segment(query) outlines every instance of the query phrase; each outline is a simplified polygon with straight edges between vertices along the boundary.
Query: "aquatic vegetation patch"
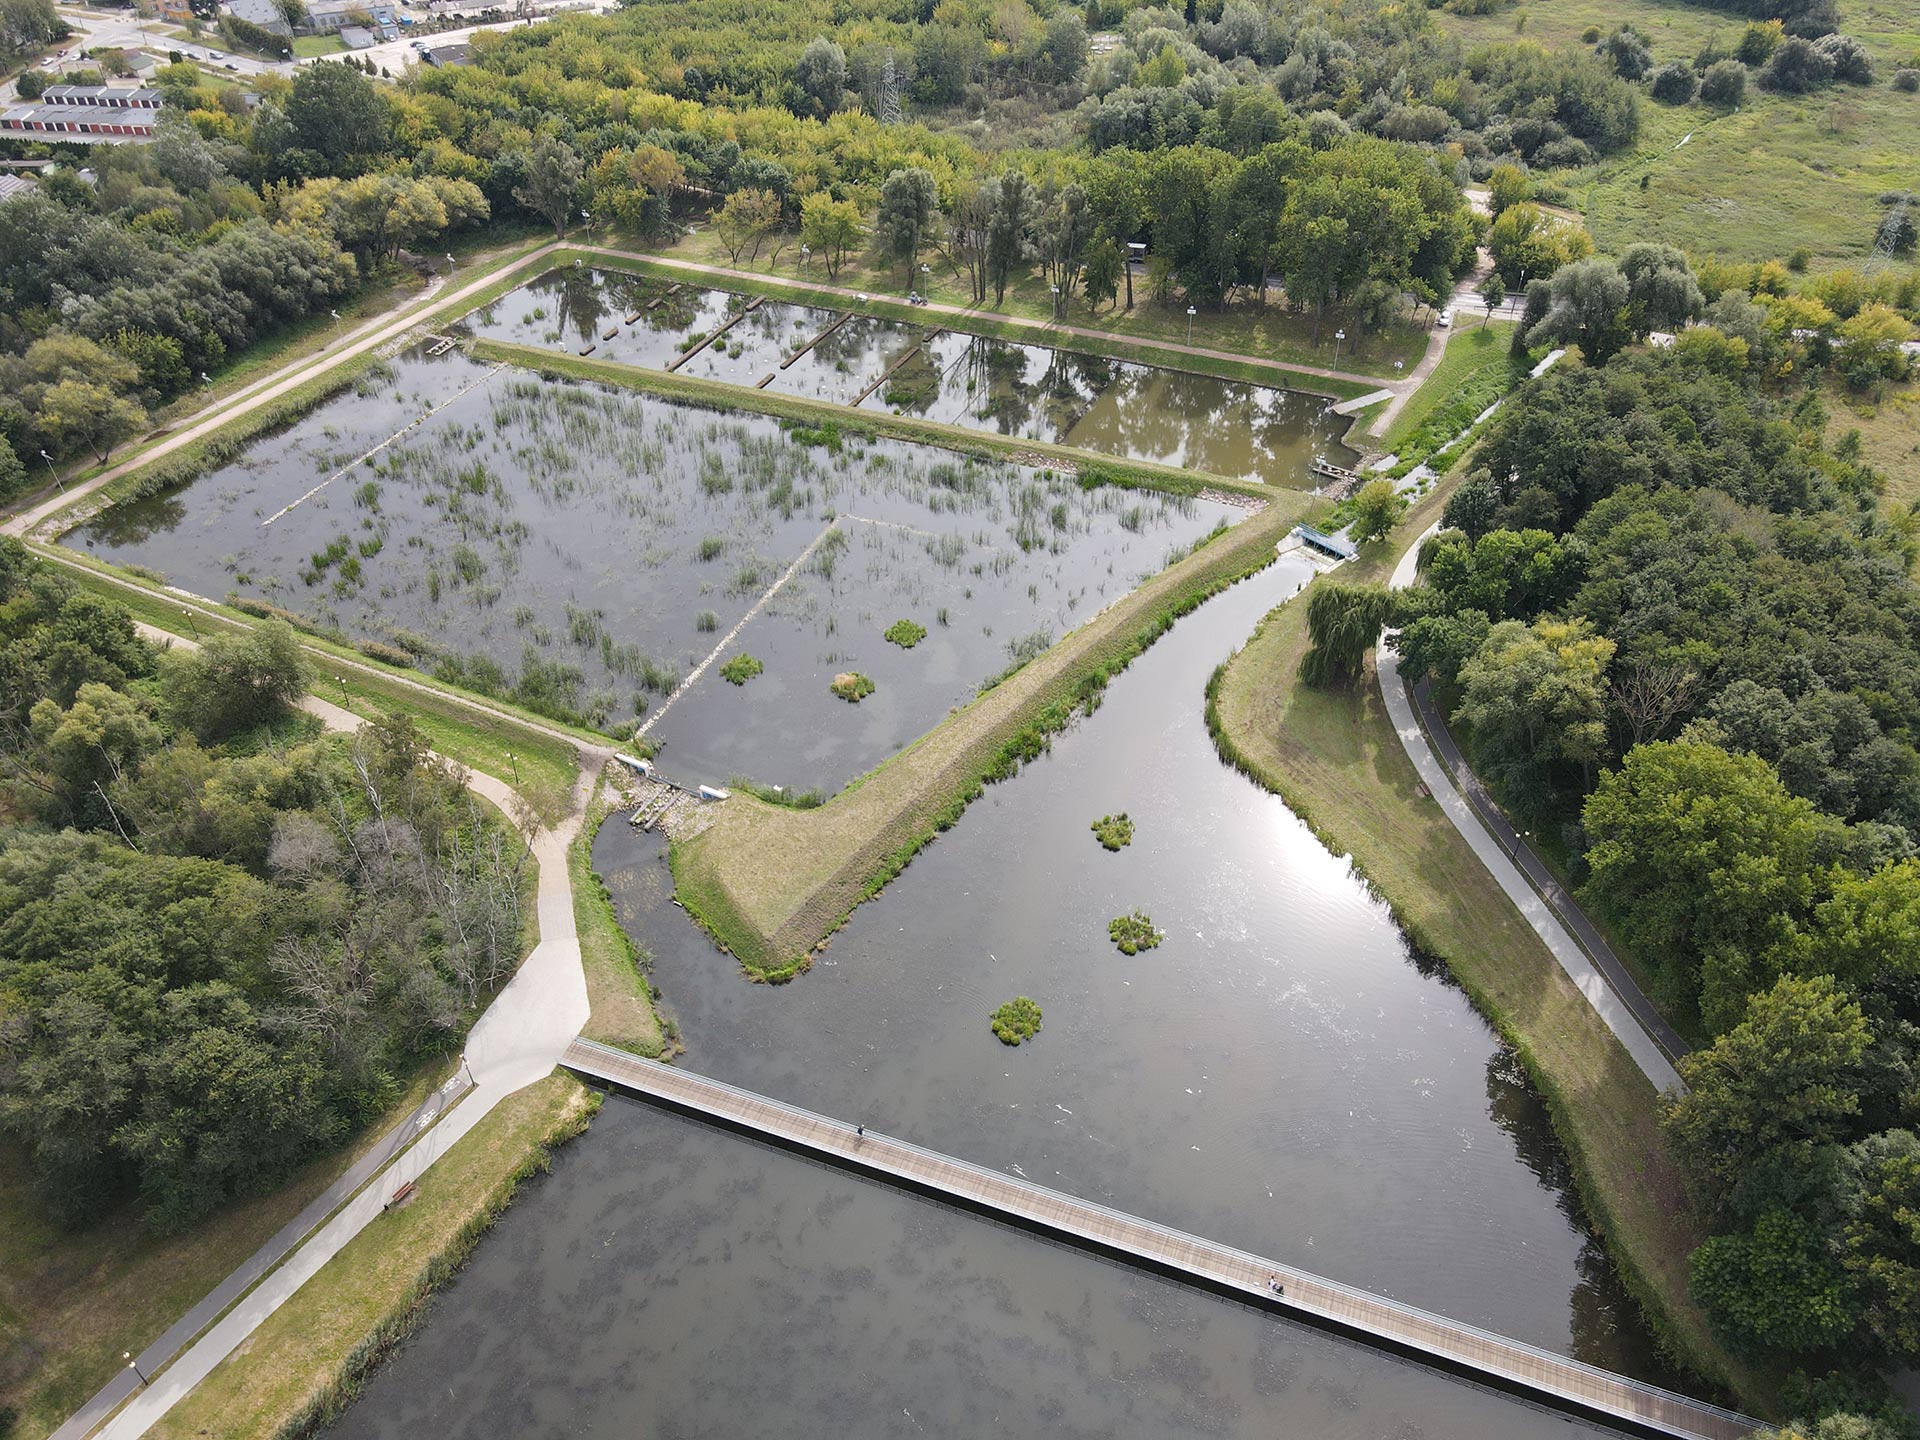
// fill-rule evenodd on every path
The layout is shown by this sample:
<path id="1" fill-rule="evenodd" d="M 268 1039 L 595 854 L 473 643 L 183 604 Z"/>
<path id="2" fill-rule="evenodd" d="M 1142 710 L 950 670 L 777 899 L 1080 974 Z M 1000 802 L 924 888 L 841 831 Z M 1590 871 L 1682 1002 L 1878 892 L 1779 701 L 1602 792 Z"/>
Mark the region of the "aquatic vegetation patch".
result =
<path id="1" fill-rule="evenodd" d="M 928 631 L 925 627 L 909 619 L 904 618 L 894 622 L 884 633 L 884 638 L 904 649 L 911 649 L 927 636 Z"/>
<path id="2" fill-rule="evenodd" d="M 872 680 L 859 672 L 848 671 L 837 674 L 831 684 L 832 693 L 850 703 L 857 703 L 875 691 L 876 687 Z"/>
<path id="3" fill-rule="evenodd" d="M 1129 914 L 1117 917 L 1109 922 L 1109 936 L 1123 954 L 1133 955 L 1142 950 L 1156 948 L 1164 937 L 1162 932 L 1155 928 L 1150 918 L 1145 912 L 1137 910 Z"/>
<path id="4" fill-rule="evenodd" d="M 742 653 L 731 658 L 720 667 L 720 673 L 725 680 L 736 686 L 743 686 L 747 681 L 763 672 L 765 665 L 753 655 Z"/>
<path id="5" fill-rule="evenodd" d="M 1134 825 L 1125 811 L 1115 815 L 1106 815 L 1093 822 L 1090 828 L 1103 847 L 1110 851 L 1117 851 L 1130 844 L 1134 833 Z"/>
<path id="6" fill-rule="evenodd" d="M 1006 1046 L 1018 1046 L 1039 1032 L 1042 1027 L 1042 1010 L 1030 997 L 1020 996 L 1002 1005 L 990 1015 L 992 1031 Z"/>

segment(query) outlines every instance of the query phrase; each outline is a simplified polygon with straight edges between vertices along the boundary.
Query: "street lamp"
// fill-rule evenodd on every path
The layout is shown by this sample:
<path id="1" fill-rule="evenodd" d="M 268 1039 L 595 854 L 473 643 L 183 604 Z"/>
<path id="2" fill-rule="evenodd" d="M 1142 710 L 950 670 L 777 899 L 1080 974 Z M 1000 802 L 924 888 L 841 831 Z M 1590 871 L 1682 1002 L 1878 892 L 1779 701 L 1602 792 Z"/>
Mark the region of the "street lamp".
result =
<path id="1" fill-rule="evenodd" d="M 342 323 L 342 317 L 336 308 L 330 311 L 331 317 L 335 325 L 336 337 L 338 336 Z"/>
<path id="2" fill-rule="evenodd" d="M 145 1386 L 150 1383 L 140 1367 L 137 1359 L 129 1352 L 123 1352 L 123 1359 L 127 1364 L 128 1368 L 132 1369 L 138 1378 L 141 1385 Z"/>
<path id="3" fill-rule="evenodd" d="M 803 273 L 807 274 L 810 279 L 810 265 L 811 247 L 803 243 L 801 247 L 801 252 L 803 264 Z"/>
<path id="4" fill-rule="evenodd" d="M 455 266 L 455 258 L 450 251 L 445 256 L 447 263 L 449 277 L 453 273 Z"/>
<path id="5" fill-rule="evenodd" d="M 1129 311 L 1134 307 L 1133 290 L 1133 267 L 1143 259 L 1146 247 L 1144 242 L 1129 242 L 1127 248 L 1129 253 L 1126 269 L 1126 286 L 1127 294 L 1126 307 Z"/>
<path id="6" fill-rule="evenodd" d="M 55 480 L 57 488 L 64 494 L 64 485 L 59 476 L 51 456 L 43 447 L 39 452 L 40 457 L 47 463 L 50 474 Z"/>
<path id="7" fill-rule="evenodd" d="M 592 217 L 590 213 L 583 208 L 580 213 L 582 219 L 586 226 L 589 244 L 592 244 Z"/>
<path id="8" fill-rule="evenodd" d="M 1186 309 L 1186 314 L 1189 322 L 1187 334 L 1187 343 L 1191 346 L 1192 338 L 1193 323 L 1198 311 L 1195 306 L 1191 304 Z"/>
<path id="9" fill-rule="evenodd" d="M 1336 330 L 1336 349 L 1334 359 L 1336 365 L 1338 361 L 1341 342 L 1346 338 L 1344 328 Z"/>
<path id="10" fill-rule="evenodd" d="M 342 692 L 343 702 L 343 707 L 351 710 L 350 697 L 348 691 L 347 684 L 342 675 L 336 675 L 336 682 L 339 686 Z"/>
<path id="11" fill-rule="evenodd" d="M 1060 287 L 1056 284 L 1051 284 L 1050 289 L 1052 297 L 1052 306 L 1054 317 L 1059 319 L 1060 311 Z"/>
<path id="12" fill-rule="evenodd" d="M 211 378 L 209 373 L 203 370 L 199 377 L 204 387 L 210 388 L 212 383 Z"/>
<path id="13" fill-rule="evenodd" d="M 182 607 L 182 614 L 187 620 L 197 644 L 200 638 L 192 611 L 189 607 Z"/>
<path id="14" fill-rule="evenodd" d="M 514 752 L 508 751 L 507 755 L 516 785 L 520 784 L 517 768 L 517 760 Z"/>

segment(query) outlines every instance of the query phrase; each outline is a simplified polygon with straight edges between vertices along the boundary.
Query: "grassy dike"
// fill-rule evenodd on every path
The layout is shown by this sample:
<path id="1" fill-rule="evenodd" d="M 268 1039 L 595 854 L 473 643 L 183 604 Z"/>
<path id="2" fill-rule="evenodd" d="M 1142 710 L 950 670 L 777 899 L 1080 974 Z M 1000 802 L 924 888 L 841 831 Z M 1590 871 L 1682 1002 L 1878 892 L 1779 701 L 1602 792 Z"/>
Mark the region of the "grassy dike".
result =
<path id="1" fill-rule="evenodd" d="M 1657 1094 L 1421 784 L 1390 722 L 1371 667 L 1351 692 L 1322 693 L 1298 682 L 1298 665 L 1307 647 L 1306 606 L 1293 603 L 1269 614 L 1246 646 L 1217 671 L 1208 688 L 1207 719 L 1224 760 L 1282 797 L 1332 851 L 1349 855 L 1416 946 L 1440 959 L 1521 1058 L 1548 1107 L 1589 1215 L 1605 1238 L 1613 1264 L 1669 1353 L 1684 1366 L 1762 1414 L 1772 1409 L 1774 1382 L 1724 1351 L 1688 1294 L 1688 1255 L 1706 1236 L 1695 1219 L 1682 1177 L 1660 1130 Z M 1385 582 L 1402 547 L 1439 515 L 1448 486 L 1417 507 L 1388 544 L 1376 544 L 1338 573 L 1342 583 Z"/>
<path id="2" fill-rule="evenodd" d="M 525 1179 L 547 1169 L 552 1149 L 585 1130 L 600 1097 L 568 1076 L 556 1074 L 509 1096 L 425 1172 L 410 1203 L 376 1218 L 147 1433 L 154 1440 L 287 1440 L 316 1434 L 352 1401 L 362 1382 L 420 1319 L 431 1291 L 455 1273 Z"/>
<path id="3" fill-rule="evenodd" d="M 645 968 L 645 957 L 619 923 L 609 890 L 592 864 L 592 848 L 601 824 L 617 810 L 601 800 L 590 807 L 580 833 L 569 848 L 568 861 L 575 915 L 590 1004 L 590 1018 L 583 1032 L 589 1039 L 652 1058 L 667 1056 L 674 1035 L 661 1021 Z"/>
<path id="4" fill-rule="evenodd" d="M 1086 478 L 1188 495 L 1211 489 L 1265 498 L 1275 493 L 1272 486 L 1149 462 L 1106 457 L 1069 446 L 995 434 L 937 422 L 854 409 L 840 404 L 589 357 L 561 356 L 539 348 L 491 340 L 475 340 L 469 350 L 475 357 L 555 377 L 609 384 L 723 411 L 746 410 L 807 427 L 833 426 L 841 436 L 891 439 L 933 445 L 978 459 L 1029 463 L 1047 459 L 1063 470 Z"/>
<path id="5" fill-rule="evenodd" d="M 850 287 L 827 288 L 778 277 L 751 275 L 731 269 L 714 274 L 698 260 L 675 263 L 615 249 L 579 246 L 555 256 L 554 267 L 578 258 L 592 265 L 657 279 L 792 302 L 1011 341 L 1034 344 L 1270 386 L 1281 386 L 1343 400 L 1358 397 L 1381 386 L 1319 376 L 1279 361 L 1236 361 L 1171 349 L 1167 345 L 1103 330 L 1098 317 L 1083 316 L 1071 321 L 1077 332 L 1066 333 L 1044 319 L 1023 319 L 974 309 L 960 314 L 930 310 L 881 294 L 869 294 L 864 301 L 844 292 Z M 1097 337 L 1082 331 L 1104 331 Z"/>
<path id="6" fill-rule="evenodd" d="M 1278 491 L 1267 506 L 1118 601 L 1041 656 L 951 715 L 944 723 L 815 810 L 793 810 L 737 792 L 701 834 L 673 846 L 671 856 L 676 895 L 698 922 L 758 980 L 783 980 L 799 974 L 857 904 L 879 892 L 937 832 L 950 827 L 987 782 L 1007 776 L 1046 748 L 1050 734 L 1096 703 L 1106 683 L 1183 615 L 1216 592 L 1272 562 L 1276 543 L 1313 503 L 1305 495 Z"/>

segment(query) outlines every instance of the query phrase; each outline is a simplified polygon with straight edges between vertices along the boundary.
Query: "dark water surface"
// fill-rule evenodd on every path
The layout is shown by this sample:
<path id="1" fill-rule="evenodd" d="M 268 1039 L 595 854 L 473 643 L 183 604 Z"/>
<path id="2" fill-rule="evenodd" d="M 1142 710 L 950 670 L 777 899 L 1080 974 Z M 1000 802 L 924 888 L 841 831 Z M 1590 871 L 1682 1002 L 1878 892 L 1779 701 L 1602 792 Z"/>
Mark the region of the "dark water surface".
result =
<path id="1" fill-rule="evenodd" d="M 434 1301 L 428 1323 L 377 1376 L 332 1433 L 341 1440 L 411 1440 L 415 1437 L 656 1437 L 660 1440 L 965 1436 L 1314 1438 L 1318 1440 L 1505 1440 L 1604 1433 L 1334 1339 L 629 1101 L 612 1100 L 584 1137 L 560 1151 L 551 1176 L 531 1182 L 461 1275 Z"/>
<path id="2" fill-rule="evenodd" d="M 615 820 L 603 828 L 594 856 L 633 935 L 656 956 L 655 976 L 689 1043 L 686 1067 L 1644 1378 L 1662 1378 L 1649 1344 L 1582 1219 L 1544 1111 L 1510 1055 L 1444 972 L 1413 954 L 1383 905 L 1278 801 L 1220 764 L 1204 725 L 1201 698 L 1208 674 L 1309 571 L 1292 557 L 1195 611 L 1110 686 L 1105 704 L 1016 780 L 994 787 L 877 899 L 859 908 L 811 973 L 785 987 L 750 986 L 669 901 L 660 842 Z M 1019 994 L 1042 1005 L 1045 1028 L 1028 1046 L 1007 1050 L 989 1033 L 988 1011 Z M 1126 958 L 1107 939 L 1108 919 L 1138 908 L 1166 933 L 1161 947 Z M 1103 850 L 1088 829 L 1095 817 L 1125 810 L 1136 822 L 1135 841 L 1118 855 Z"/>

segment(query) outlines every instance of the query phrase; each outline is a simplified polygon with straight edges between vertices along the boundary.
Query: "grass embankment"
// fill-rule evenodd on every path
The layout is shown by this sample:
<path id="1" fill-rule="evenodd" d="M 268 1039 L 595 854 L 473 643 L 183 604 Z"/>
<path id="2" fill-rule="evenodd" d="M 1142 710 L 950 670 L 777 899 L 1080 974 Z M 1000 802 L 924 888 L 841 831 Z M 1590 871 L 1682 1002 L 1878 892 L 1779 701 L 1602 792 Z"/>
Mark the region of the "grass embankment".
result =
<path id="1" fill-rule="evenodd" d="M 1891 75 L 1920 49 L 1913 6 L 1843 6 L 1842 28 L 1865 44 L 1879 72 L 1872 87 L 1838 85 L 1798 97 L 1765 91 L 1750 83 L 1743 107 L 1728 114 L 1697 103 L 1673 107 L 1642 97 L 1642 133 L 1636 148 L 1582 170 L 1554 176 L 1583 209 L 1600 251 L 1614 254 L 1635 241 L 1662 241 L 1735 260 L 1779 258 L 1806 247 L 1816 269 L 1859 264 L 1871 253 L 1884 192 L 1912 188 L 1912 155 L 1920 140 L 1920 97 L 1892 89 Z M 1692 60 L 1711 38 L 1727 49 L 1736 44 L 1744 21 L 1726 11 L 1670 0 L 1534 0 L 1480 17 L 1438 13 L 1439 22 L 1469 44 L 1531 40 L 1560 53 L 1589 49 L 1582 36 L 1595 26 L 1604 34 L 1630 23 L 1647 38 L 1655 64 Z"/>
<path id="2" fill-rule="evenodd" d="M 742 792 L 717 810 L 708 829 L 671 849 L 676 895 L 700 923 L 757 979 L 786 979 L 806 968 L 816 950 L 859 902 L 879 892 L 937 832 L 953 824 L 989 777 L 1006 773 L 1044 748 L 1045 738 L 1182 614 L 1216 591 L 1272 561 L 1275 542 L 1311 507 L 1307 496 L 1280 493 L 1266 509 L 1235 526 L 1138 588 L 822 806 L 802 811 L 765 804 Z"/>
<path id="3" fill-rule="evenodd" d="M 1264 497 L 1281 492 L 1260 483 L 1145 462 L 1110 457 L 1063 445 L 1000 435 L 920 419 L 854 409 L 834 403 L 588 357 L 558 356 L 535 348 L 491 340 L 477 340 L 470 348 L 478 358 L 520 366 L 546 376 L 590 380 L 726 411 L 743 410 L 811 427 L 834 426 L 842 437 L 884 438 L 931 444 L 964 455 L 987 460 L 1050 461 L 1067 472 L 1191 496 L 1208 487 Z"/>
<path id="4" fill-rule="evenodd" d="M 1607 1242 L 1614 1264 L 1668 1350 L 1682 1364 L 1765 1413 L 1773 1391 L 1765 1378 L 1724 1352 L 1688 1294 L 1688 1255 L 1704 1238 L 1660 1129 L 1657 1094 L 1418 780 L 1390 722 L 1371 668 L 1351 693 L 1324 693 L 1299 684 L 1296 673 L 1307 644 L 1304 604 L 1276 609 L 1209 686 L 1208 719 L 1224 758 L 1285 799 L 1335 853 L 1349 853 L 1416 945 L 1447 962 L 1452 974 L 1518 1052 L 1549 1108 L 1589 1213 Z M 1418 506 L 1390 543 L 1373 546 L 1340 573 L 1341 582 L 1385 581 L 1401 548 L 1438 516 L 1446 487 Z"/>
<path id="5" fill-rule="evenodd" d="M 410 715 L 433 750 L 461 764 L 515 784 L 550 824 L 570 802 L 579 764 L 575 743 L 559 737 L 577 733 L 555 723 L 515 714 L 504 702 L 471 699 L 414 672 L 402 672 L 323 639 L 302 634 L 313 694 L 369 718 L 384 710 Z M 167 632 L 191 638 L 238 630 L 261 622 L 223 605 L 199 602 L 188 612 L 179 597 L 163 593 L 138 578 L 125 576 L 57 547 L 36 547 L 39 554 L 64 563 L 62 571 L 83 587 L 126 607 L 136 618 Z M 578 743 L 606 745 L 608 738 L 577 731 Z M 347 680 L 344 691 L 335 676 Z"/>
<path id="6" fill-rule="evenodd" d="M 589 1039 L 656 1059 L 666 1053 L 669 1038 L 654 1005 L 653 992 L 644 972 L 641 953 L 618 921 L 610 893 L 592 863 L 592 847 L 601 824 L 611 812 L 607 805 L 596 802 L 569 850 L 568 860 L 576 923 L 590 1002 L 590 1018 L 583 1032 Z"/>
<path id="7" fill-rule="evenodd" d="M 557 267 L 575 255 L 601 267 L 689 285 L 697 285 L 891 319 L 918 326 L 937 326 L 970 334 L 1052 347 L 1271 386 L 1283 386 L 1342 399 L 1357 398 L 1378 386 L 1315 376 L 1295 367 L 1304 364 L 1369 372 L 1375 367 L 1390 371 L 1394 357 L 1413 364 L 1424 348 L 1424 331 L 1419 342 L 1387 356 L 1381 367 L 1331 365 L 1331 352 L 1295 358 L 1262 343 L 1259 332 L 1210 333 L 1203 327 L 1195 331 L 1194 345 L 1247 357 L 1239 360 L 1169 350 L 1165 343 L 1184 343 L 1184 333 L 1153 337 L 1122 334 L 1107 328 L 1106 317 L 1073 316 L 1067 323 L 1098 334 L 1062 333 L 1043 317 L 1009 316 L 972 308 L 960 315 L 932 311 L 883 294 L 868 293 L 864 302 L 842 291 L 860 289 L 844 275 L 830 288 L 770 272 L 752 279 L 741 275 L 707 276 L 629 252 L 582 247 L 554 260 Z M 934 298 L 963 306 L 964 295 Z M 675 260 L 698 257 L 675 254 Z"/>
<path id="8" fill-rule="evenodd" d="M 132 1203 L 76 1230 L 55 1224 L 33 1189 L 26 1157 L 13 1147 L 0 1148 L 0 1408 L 18 1412 L 11 1440 L 41 1440 L 123 1367 L 122 1352 L 140 1352 L 268 1240 L 451 1073 L 448 1061 L 416 1074 L 407 1090 L 353 1145 L 309 1164 L 274 1192 L 226 1206 L 182 1234 L 158 1237 L 145 1229 Z"/>
<path id="9" fill-rule="evenodd" d="M 1407 402 L 1379 441 L 1383 450 L 1403 454 L 1423 446 L 1429 453 L 1465 429 L 1480 412 L 1511 388 L 1514 364 L 1508 352 L 1516 322 L 1492 322 L 1451 333 L 1440 363 Z"/>
<path id="10" fill-rule="evenodd" d="M 202 1381 L 189 1395 L 146 1433 L 155 1440 L 248 1440 L 312 1433 L 339 1413 L 356 1393 L 359 1384 L 416 1322 L 431 1291 L 454 1273 L 498 1214 L 509 1204 L 521 1180 L 545 1168 L 552 1148 L 584 1130 L 598 1104 L 597 1095 L 565 1075 L 553 1075 L 506 1098 L 422 1175 L 415 1197 L 405 1206 L 379 1216 Z"/>
<path id="11" fill-rule="evenodd" d="M 1189 326 L 1184 295 L 1154 303 L 1143 272 L 1134 281 L 1135 309 L 1126 310 L 1124 282 L 1117 302 L 1094 313 L 1079 296 L 1061 324 L 1104 330 L 1119 339 L 1187 344 L 1189 329 L 1195 346 L 1271 357 L 1278 362 L 1392 377 L 1395 359 L 1411 367 L 1425 348 L 1425 330 L 1400 321 L 1378 330 L 1364 329 L 1338 306 L 1328 307 L 1319 324 L 1320 344 L 1314 344 L 1314 315 L 1275 305 L 1235 304 L 1224 309 L 1202 308 Z M 919 290 L 932 302 L 970 309 L 983 325 L 1011 318 L 1053 324 L 1053 298 L 1047 281 L 1036 273 L 1021 273 L 1010 286 L 1004 302 L 992 309 L 975 309 L 968 281 L 937 262 L 930 274 L 913 276 Z M 806 281 L 798 246 L 790 246 L 775 260 L 768 246 L 757 261 L 744 254 L 734 263 L 711 228 L 705 227 L 660 252 L 682 260 L 757 273 L 792 283 Z M 808 267 L 813 281 L 903 298 L 908 287 L 902 267 L 863 254 L 850 257 L 837 278 L 827 283 L 823 264 L 817 256 Z M 1335 332 L 1344 327 L 1350 338 L 1336 346 Z"/>

